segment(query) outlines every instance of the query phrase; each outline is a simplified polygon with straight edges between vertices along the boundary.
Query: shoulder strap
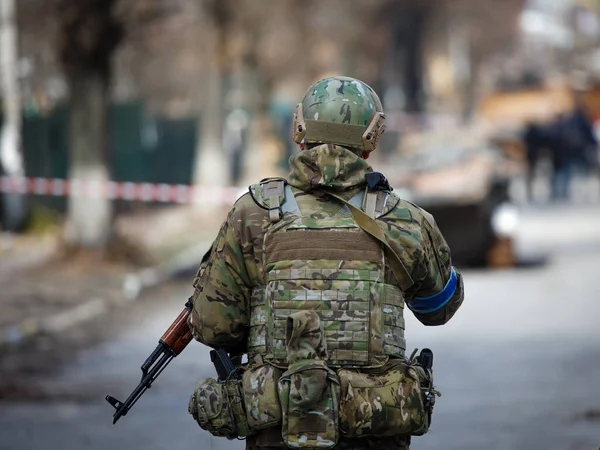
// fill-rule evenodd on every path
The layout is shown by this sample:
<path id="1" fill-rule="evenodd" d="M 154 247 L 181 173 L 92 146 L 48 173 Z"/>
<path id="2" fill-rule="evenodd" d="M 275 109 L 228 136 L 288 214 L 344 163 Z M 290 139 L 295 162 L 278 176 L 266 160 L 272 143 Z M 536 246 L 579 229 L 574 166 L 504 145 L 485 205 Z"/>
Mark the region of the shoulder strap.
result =
<path id="1" fill-rule="evenodd" d="M 274 179 L 261 184 L 263 191 L 263 197 L 268 203 L 269 218 L 272 223 L 278 222 L 281 218 L 281 212 L 280 208 L 281 204 L 281 196 L 285 196 L 285 181 L 280 179 Z"/>
<path id="2" fill-rule="evenodd" d="M 359 227 L 384 245 L 384 247 L 387 252 L 391 269 L 401 288 L 405 292 L 414 285 L 414 282 L 400 258 L 389 244 L 383 232 L 374 219 L 358 208 L 335 193 L 323 190 L 327 194 L 345 204 L 350 210 Z"/>
<path id="3" fill-rule="evenodd" d="M 283 214 L 287 213 L 300 215 L 300 210 L 296 199 L 292 190 L 290 186 L 286 184 L 284 191 L 284 196 L 285 196 L 283 204 L 281 206 L 282 212 Z"/>
<path id="4" fill-rule="evenodd" d="M 362 206 L 361 210 L 367 214 L 370 218 L 375 219 L 377 214 L 376 212 L 377 200 L 379 196 L 377 192 L 371 191 L 370 189 L 366 189 L 364 197 L 364 202 Z"/>
<path id="5" fill-rule="evenodd" d="M 269 216 L 269 220 L 273 223 L 278 222 L 284 213 L 300 214 L 298 204 L 291 188 L 283 178 L 272 178 L 262 180 L 257 184 L 249 186 L 249 191 L 252 198 L 260 207 L 268 210 Z"/>

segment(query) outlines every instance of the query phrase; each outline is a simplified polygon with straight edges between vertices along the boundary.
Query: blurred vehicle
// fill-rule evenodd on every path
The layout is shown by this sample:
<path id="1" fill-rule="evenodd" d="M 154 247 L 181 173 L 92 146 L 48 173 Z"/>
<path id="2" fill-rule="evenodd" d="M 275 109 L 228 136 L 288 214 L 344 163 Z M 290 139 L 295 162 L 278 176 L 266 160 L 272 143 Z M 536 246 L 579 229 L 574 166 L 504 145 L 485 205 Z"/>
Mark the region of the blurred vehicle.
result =
<path id="1" fill-rule="evenodd" d="M 517 207 L 510 202 L 509 189 L 511 179 L 518 167 L 512 164 L 500 147 L 480 141 L 474 145 L 444 139 L 445 143 L 423 143 L 408 151 L 401 152 L 392 181 L 398 194 L 403 198 L 417 204 L 433 214 L 452 251 L 453 262 L 466 266 L 484 266 L 509 267 L 515 264 L 513 241 L 519 221 Z"/>
<path id="2" fill-rule="evenodd" d="M 477 113 L 482 119 L 501 127 L 514 130 L 523 130 L 528 123 L 547 124 L 553 121 L 560 114 L 569 114 L 577 104 L 582 107 L 591 122 L 597 125 L 600 121 L 600 84 L 573 85 L 563 80 L 532 88 L 525 88 L 508 91 L 493 92 L 484 96 L 479 103 Z M 512 143 L 513 156 L 519 157 L 519 152 L 524 159 L 523 153 L 526 149 L 521 145 L 514 145 Z"/>
<path id="3" fill-rule="evenodd" d="M 477 114 L 483 119 L 505 127 L 521 127 L 529 121 L 543 122 L 552 120 L 558 113 L 567 113 L 573 106 L 573 93 L 569 86 L 564 83 L 555 83 L 535 88 L 526 88 L 507 91 L 496 91 L 483 96 L 478 105 Z"/>

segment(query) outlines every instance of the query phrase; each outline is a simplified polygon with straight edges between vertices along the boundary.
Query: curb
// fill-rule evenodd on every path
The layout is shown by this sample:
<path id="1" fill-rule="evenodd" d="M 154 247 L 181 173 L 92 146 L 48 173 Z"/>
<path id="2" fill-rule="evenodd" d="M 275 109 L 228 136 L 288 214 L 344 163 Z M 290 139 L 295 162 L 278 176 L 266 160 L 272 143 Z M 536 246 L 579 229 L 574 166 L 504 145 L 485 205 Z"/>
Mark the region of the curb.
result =
<path id="1" fill-rule="evenodd" d="M 104 314 L 109 310 L 111 305 L 120 305 L 137 300 L 143 290 L 157 285 L 173 278 L 181 271 L 188 270 L 199 265 L 203 255 L 209 249 L 212 242 L 207 240 L 191 248 L 181 251 L 168 260 L 153 267 L 143 269 L 135 273 L 125 275 L 122 290 L 124 301 L 116 302 L 101 298 L 93 298 L 74 307 L 47 317 L 34 319 L 29 318 L 16 325 L 10 326 L 0 331 L 0 348 L 14 348 L 42 333 L 59 333 L 80 324 L 87 322 Z"/>

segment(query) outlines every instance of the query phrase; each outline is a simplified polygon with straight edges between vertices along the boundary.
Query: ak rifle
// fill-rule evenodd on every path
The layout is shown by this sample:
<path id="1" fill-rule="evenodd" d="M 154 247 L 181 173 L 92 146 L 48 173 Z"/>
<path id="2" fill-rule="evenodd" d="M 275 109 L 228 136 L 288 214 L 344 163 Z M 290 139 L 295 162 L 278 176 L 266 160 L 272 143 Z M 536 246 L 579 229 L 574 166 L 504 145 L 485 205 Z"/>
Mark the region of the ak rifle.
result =
<path id="1" fill-rule="evenodd" d="M 111 404 L 116 410 L 113 416 L 113 425 L 117 422 L 121 416 L 125 416 L 145 391 L 151 387 L 153 383 L 170 362 L 183 351 L 193 338 L 188 326 L 187 321 L 192 309 L 192 301 L 190 297 L 186 303 L 184 309 L 161 337 L 157 346 L 141 367 L 142 373 L 141 381 L 126 400 L 123 402 L 109 395 L 106 396 L 107 402 Z"/>

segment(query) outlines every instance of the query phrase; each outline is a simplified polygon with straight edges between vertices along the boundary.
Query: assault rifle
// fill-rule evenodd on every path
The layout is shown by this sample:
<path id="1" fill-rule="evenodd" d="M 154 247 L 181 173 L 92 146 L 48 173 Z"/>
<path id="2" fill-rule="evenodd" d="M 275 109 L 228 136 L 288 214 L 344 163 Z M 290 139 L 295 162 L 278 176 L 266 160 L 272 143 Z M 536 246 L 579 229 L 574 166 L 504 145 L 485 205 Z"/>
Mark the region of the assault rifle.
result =
<path id="1" fill-rule="evenodd" d="M 161 337 L 157 346 L 141 367 L 142 373 L 141 381 L 126 400 L 122 402 L 109 395 L 106 396 L 106 400 L 114 407 L 116 411 L 113 416 L 113 425 L 117 422 L 121 416 L 125 416 L 137 401 L 152 384 L 169 363 L 184 350 L 193 338 L 187 323 L 188 318 L 192 309 L 192 301 L 190 297 L 185 305 L 185 308 Z"/>

